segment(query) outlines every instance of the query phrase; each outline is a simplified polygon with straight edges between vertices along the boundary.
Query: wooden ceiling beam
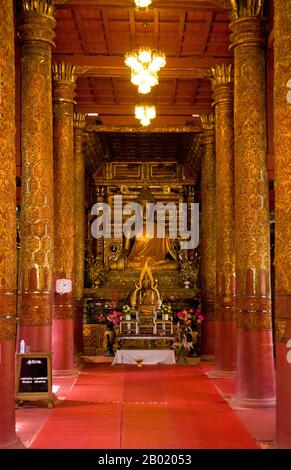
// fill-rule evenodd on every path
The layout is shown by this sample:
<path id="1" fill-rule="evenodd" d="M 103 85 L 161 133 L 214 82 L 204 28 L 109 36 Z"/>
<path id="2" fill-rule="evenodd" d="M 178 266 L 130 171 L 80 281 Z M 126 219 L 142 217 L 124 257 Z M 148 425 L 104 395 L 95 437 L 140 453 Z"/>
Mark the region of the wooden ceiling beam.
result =
<path id="1" fill-rule="evenodd" d="M 123 57 L 117 56 L 112 56 L 92 55 L 88 56 L 76 54 L 53 54 L 53 60 L 58 61 L 62 61 L 76 66 L 76 73 L 80 76 L 93 76 L 102 78 L 107 77 L 121 77 L 130 78 L 130 70 L 125 66 Z M 182 78 L 186 79 L 199 78 L 205 76 L 205 69 L 208 69 L 218 64 L 224 63 L 229 64 L 233 62 L 232 57 L 227 57 L 223 56 L 219 57 L 208 56 L 206 57 L 188 57 L 178 58 L 168 57 L 166 67 L 160 71 L 159 78 Z"/>
<path id="2" fill-rule="evenodd" d="M 92 99 L 95 104 L 94 103 L 95 107 L 99 101 L 99 97 L 96 88 L 93 83 L 94 77 L 89 77 L 89 82 L 90 91 L 92 98 Z"/>
<path id="3" fill-rule="evenodd" d="M 175 79 L 173 80 L 173 84 L 172 89 L 173 87 L 172 93 L 172 97 L 171 101 L 172 105 L 175 105 L 176 101 L 177 89 L 178 83 L 177 79 Z"/>
<path id="4" fill-rule="evenodd" d="M 154 13 L 154 40 L 155 48 L 158 49 L 159 49 L 159 14 L 158 10 L 155 10 Z"/>
<path id="5" fill-rule="evenodd" d="M 132 10 L 130 11 L 129 12 L 129 18 L 130 30 L 131 44 L 131 48 L 134 48 L 136 41 L 136 35 L 135 22 L 134 11 Z"/>
<path id="6" fill-rule="evenodd" d="M 153 0 L 153 2 L 149 9 L 157 9 L 178 10 L 180 9 L 189 11 L 198 9 L 209 10 L 218 9 L 216 10 L 226 9 L 230 9 L 230 0 Z M 121 8 L 129 10 L 133 8 L 133 0 L 53 0 L 53 3 L 59 7 L 57 8 L 66 8 L 74 6 L 85 7 L 110 8 Z"/>
<path id="7" fill-rule="evenodd" d="M 210 11 L 207 15 L 207 17 L 204 31 L 203 32 L 203 40 L 201 45 L 200 54 L 202 56 L 205 54 L 207 47 L 209 35 L 210 32 L 213 19 L 213 13 L 211 12 Z"/>
<path id="8" fill-rule="evenodd" d="M 111 41 L 110 28 L 110 23 L 109 23 L 107 11 L 102 10 L 101 12 L 101 16 L 103 24 L 103 28 L 105 37 L 105 41 L 107 46 L 107 48 L 109 55 L 112 55 L 112 50 L 113 50 Z"/>
<path id="9" fill-rule="evenodd" d="M 73 9 L 72 14 L 73 17 L 75 22 L 77 32 L 79 36 L 82 49 L 85 55 L 90 53 L 88 52 L 90 51 L 87 39 L 82 28 L 82 20 L 81 13 L 79 9 Z"/>
<path id="10" fill-rule="evenodd" d="M 176 56 L 179 57 L 182 49 L 183 44 L 183 40 L 185 25 L 186 16 L 186 12 L 181 12 L 180 17 L 179 25 L 179 29 L 177 39 L 177 45 Z"/>
<path id="11" fill-rule="evenodd" d="M 87 124 L 85 130 L 86 132 L 91 133 L 91 132 L 98 133 L 129 133 L 127 134 L 136 133 L 143 133 L 147 134 L 154 133 L 163 133 L 161 134 L 170 133 L 180 133 L 184 134 L 191 133 L 200 133 L 201 131 L 200 127 L 196 126 L 186 126 L 164 127 L 138 127 L 116 126 L 108 126 Z"/>
<path id="12" fill-rule="evenodd" d="M 134 103 L 125 105 L 118 104 L 120 105 L 113 104 L 111 105 L 95 104 L 91 102 L 86 103 L 82 102 L 79 105 L 78 101 L 76 107 L 78 112 L 85 113 L 91 113 L 98 112 L 101 118 L 104 116 L 131 116 L 134 112 Z M 204 114 L 210 108 L 208 105 L 204 106 L 198 105 L 192 104 L 194 105 L 174 105 L 176 106 L 170 105 L 167 106 L 163 105 L 156 105 L 157 111 L 158 116 L 180 116 L 184 118 L 184 119 L 192 117 L 192 114 Z"/>
<path id="13" fill-rule="evenodd" d="M 119 98 L 118 90 L 117 87 L 116 78 L 113 77 L 112 80 L 112 84 L 114 96 L 115 101 L 116 105 L 118 105 L 120 101 Z"/>
<path id="14" fill-rule="evenodd" d="M 135 128 L 139 127 L 139 121 L 135 117 L 133 112 L 131 115 L 100 115 L 99 117 L 103 125 L 108 126 L 114 126 L 131 127 Z M 159 127 L 164 127 L 166 126 L 173 129 L 173 127 L 178 126 L 183 126 L 188 125 L 189 121 L 193 122 L 195 125 L 199 126 L 199 120 L 194 120 L 188 116 L 174 116 L 176 115 L 168 116 L 163 116 L 157 115 L 157 116 L 152 123 L 152 126 Z M 95 123 L 94 118 L 88 120 L 94 125 Z M 209 110 L 205 110 L 206 113 L 211 111 Z M 100 125 L 98 122 L 98 127 Z"/>

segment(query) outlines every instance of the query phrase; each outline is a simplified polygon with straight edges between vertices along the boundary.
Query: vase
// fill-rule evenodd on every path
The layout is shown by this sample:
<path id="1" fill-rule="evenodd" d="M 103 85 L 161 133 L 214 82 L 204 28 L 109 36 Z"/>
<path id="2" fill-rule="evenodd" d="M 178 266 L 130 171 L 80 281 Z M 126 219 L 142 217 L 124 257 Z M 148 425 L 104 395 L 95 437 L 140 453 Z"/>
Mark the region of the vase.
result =
<path id="1" fill-rule="evenodd" d="M 105 355 L 110 357 L 115 355 L 114 354 L 113 348 L 116 336 L 116 335 L 113 322 L 108 322 L 110 323 L 106 323 L 105 337 L 106 339 L 106 347 L 107 349 Z"/>
<path id="2" fill-rule="evenodd" d="M 184 287 L 185 289 L 189 289 L 190 287 L 190 281 L 186 280 L 184 282 Z"/>
<path id="3" fill-rule="evenodd" d="M 169 314 L 164 313 L 163 315 L 163 319 L 166 321 L 168 321 L 169 317 Z"/>
<path id="4" fill-rule="evenodd" d="M 125 313 L 125 320 L 130 321 L 131 319 L 131 315 L 127 313 L 126 315 Z"/>

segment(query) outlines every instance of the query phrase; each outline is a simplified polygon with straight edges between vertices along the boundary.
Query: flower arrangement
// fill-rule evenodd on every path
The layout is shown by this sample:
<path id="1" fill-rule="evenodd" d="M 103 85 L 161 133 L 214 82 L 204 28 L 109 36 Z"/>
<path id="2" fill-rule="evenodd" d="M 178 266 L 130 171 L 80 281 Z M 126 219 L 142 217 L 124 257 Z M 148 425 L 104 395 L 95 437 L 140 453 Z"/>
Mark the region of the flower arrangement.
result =
<path id="1" fill-rule="evenodd" d="M 204 319 L 204 318 L 201 313 L 201 309 L 199 305 L 195 310 L 192 308 L 180 310 L 177 314 L 178 319 L 185 323 L 186 326 L 192 325 L 193 328 L 193 323 L 194 321 L 195 325 L 199 325 Z"/>
<path id="2" fill-rule="evenodd" d="M 99 315 L 97 318 L 100 323 L 105 323 L 115 325 L 119 325 L 121 320 L 122 313 L 118 311 L 114 310 L 112 310 L 106 315 L 104 315 L 104 313 L 99 314 Z"/>
<path id="3" fill-rule="evenodd" d="M 113 348 L 116 336 L 116 333 L 114 327 L 115 325 L 119 325 L 121 320 L 122 313 L 121 312 L 116 310 L 112 310 L 107 314 L 106 315 L 103 313 L 99 314 L 97 318 L 100 323 L 105 323 L 106 325 L 106 329 L 104 333 L 104 335 L 106 342 L 106 351 L 105 355 L 108 356 L 114 356 L 114 352 Z"/>
<path id="4" fill-rule="evenodd" d="M 124 306 L 123 304 L 122 311 L 123 313 L 127 314 L 129 313 L 131 309 L 129 305 L 125 304 Z"/>
<path id="5" fill-rule="evenodd" d="M 182 310 L 177 313 L 178 322 L 177 331 L 177 336 L 174 345 L 176 347 L 178 355 L 178 361 L 182 358 L 186 364 L 186 356 L 199 356 L 200 350 L 200 328 L 201 322 L 205 319 L 202 315 L 200 305 L 195 309 L 191 308 Z"/>
<path id="6" fill-rule="evenodd" d="M 173 311 L 172 312 L 172 308 L 170 304 L 162 304 L 160 308 L 161 313 L 165 315 L 172 315 Z"/>

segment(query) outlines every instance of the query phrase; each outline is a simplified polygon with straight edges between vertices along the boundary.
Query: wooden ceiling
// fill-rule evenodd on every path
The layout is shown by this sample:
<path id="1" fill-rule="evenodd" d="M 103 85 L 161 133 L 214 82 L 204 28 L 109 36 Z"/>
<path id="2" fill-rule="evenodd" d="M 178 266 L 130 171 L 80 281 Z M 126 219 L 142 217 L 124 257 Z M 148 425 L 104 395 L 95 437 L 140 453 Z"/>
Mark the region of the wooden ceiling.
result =
<path id="1" fill-rule="evenodd" d="M 162 161 L 166 158 L 169 160 L 184 161 L 189 153 L 194 134 L 188 133 L 183 134 L 172 132 L 167 134 L 157 133 L 131 133 L 126 135 L 126 138 L 119 133 L 106 133 L 102 135 L 103 144 L 107 155 L 108 160 L 122 160 L 124 155 L 126 155 L 128 160 L 134 160 L 138 158 L 140 160 L 147 160 L 151 154 L 152 158 L 157 161 L 161 160 Z"/>
<path id="2" fill-rule="evenodd" d="M 138 126 L 134 114 L 134 105 L 140 101 L 147 101 L 157 106 L 157 117 L 153 122 L 153 126 L 176 126 L 191 122 L 197 126 L 199 118 L 191 116 L 210 112 L 212 102 L 210 82 L 205 76 L 205 70 L 218 63 L 232 63 L 232 56 L 228 49 L 229 43 L 229 19 L 227 10 L 220 8 L 229 4 L 226 0 L 209 1 L 195 0 L 157 0 L 152 2 L 152 7 L 145 11 L 136 9 L 133 0 L 60 0 L 55 2 L 57 6 L 56 18 L 57 22 L 54 59 L 76 64 L 78 76 L 76 94 L 77 110 L 86 113 L 98 113 L 103 125 L 117 125 Z M 141 46 L 146 46 L 161 50 L 167 55 L 167 65 L 159 74 L 159 83 L 149 95 L 138 95 L 136 88 L 130 81 L 130 72 L 124 63 L 124 53 Z"/>

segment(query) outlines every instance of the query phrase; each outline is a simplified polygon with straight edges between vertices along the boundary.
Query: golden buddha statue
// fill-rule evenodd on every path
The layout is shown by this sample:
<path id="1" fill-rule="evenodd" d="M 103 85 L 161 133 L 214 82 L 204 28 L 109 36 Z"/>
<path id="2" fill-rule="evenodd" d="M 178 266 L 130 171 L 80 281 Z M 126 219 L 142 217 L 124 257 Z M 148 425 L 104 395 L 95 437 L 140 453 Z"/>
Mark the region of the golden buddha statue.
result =
<path id="1" fill-rule="evenodd" d="M 153 277 L 150 266 L 146 262 L 141 272 L 139 280 L 136 284 L 135 290 L 131 296 L 130 301 L 131 308 L 135 308 L 139 307 L 141 314 L 146 315 L 153 314 L 154 310 L 159 307 L 162 303 L 161 297 L 159 292 L 157 288 L 157 281 Z"/>
<path id="2" fill-rule="evenodd" d="M 136 201 L 140 204 L 143 210 L 143 226 L 137 232 L 134 238 L 133 247 L 132 244 L 132 240 L 125 236 L 124 241 L 124 247 L 122 252 L 117 259 L 110 263 L 110 269 L 115 270 L 122 270 L 127 268 L 137 270 L 142 270 L 146 262 L 150 268 L 155 270 L 160 269 L 169 270 L 178 269 L 178 265 L 171 255 L 170 250 L 171 250 L 169 238 L 166 236 L 163 238 L 157 238 L 156 222 L 154 220 L 154 235 L 150 237 L 146 236 L 146 223 L 147 221 L 145 208 L 147 203 L 152 203 L 156 202 L 148 186 L 144 186 Z M 167 255 L 170 259 L 166 259 Z"/>

